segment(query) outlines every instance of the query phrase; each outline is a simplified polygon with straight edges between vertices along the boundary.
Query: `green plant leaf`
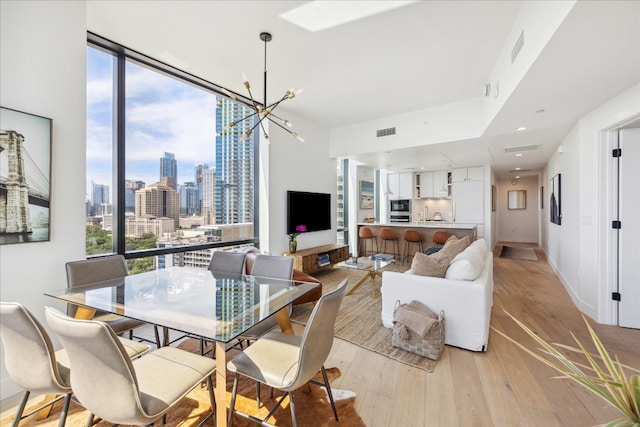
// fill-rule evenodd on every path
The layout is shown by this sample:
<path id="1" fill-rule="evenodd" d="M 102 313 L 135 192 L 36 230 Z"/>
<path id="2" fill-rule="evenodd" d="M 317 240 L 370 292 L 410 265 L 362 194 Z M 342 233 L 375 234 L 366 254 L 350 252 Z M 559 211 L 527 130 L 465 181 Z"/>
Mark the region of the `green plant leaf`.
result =
<path id="1" fill-rule="evenodd" d="M 600 397 L 621 413 L 625 417 L 611 422 L 606 426 L 640 426 L 640 375 L 631 375 L 627 378 L 625 371 L 640 372 L 639 369 L 621 364 L 617 358 L 612 358 L 584 315 L 582 316 L 588 330 L 591 340 L 596 348 L 597 354 L 590 353 L 572 332 L 571 335 L 579 348 L 553 343 L 548 343 L 521 321 L 504 309 L 503 311 L 541 347 L 533 350 L 518 342 L 492 326 L 491 328 L 531 356 L 560 373 L 560 378 L 569 378 L 581 385 Z M 584 357 L 588 363 L 575 362 L 560 352 L 558 348 L 571 351 Z"/>

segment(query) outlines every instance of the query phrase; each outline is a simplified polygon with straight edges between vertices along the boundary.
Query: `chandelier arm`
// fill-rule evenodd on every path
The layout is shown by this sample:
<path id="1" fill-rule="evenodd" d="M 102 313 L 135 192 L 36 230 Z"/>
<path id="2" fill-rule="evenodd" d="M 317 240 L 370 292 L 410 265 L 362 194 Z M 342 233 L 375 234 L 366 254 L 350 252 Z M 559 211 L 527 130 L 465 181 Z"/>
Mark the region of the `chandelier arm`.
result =
<path id="1" fill-rule="evenodd" d="M 254 98 L 252 94 L 251 89 L 247 89 L 249 94 L 250 99 L 252 103 L 254 109 L 258 110 L 258 108 L 260 105 Z"/>
<path id="2" fill-rule="evenodd" d="M 264 126 L 263 121 L 265 120 L 261 119 L 258 124 L 259 124 L 262 130 L 264 135 L 265 135 L 265 139 L 269 142 L 269 137 Z"/>
<path id="3" fill-rule="evenodd" d="M 283 129 L 289 133 L 293 135 L 294 132 L 289 129 L 281 124 L 275 121 L 270 118 L 268 119 L 274 124 L 278 126 Z"/>
<path id="4" fill-rule="evenodd" d="M 249 114 L 241 119 L 237 120 L 235 123 L 237 124 L 243 122 L 243 121 L 252 117 L 258 114 L 256 109 L 253 113 Z"/>
<path id="5" fill-rule="evenodd" d="M 276 101 L 268 106 L 267 109 L 272 110 L 276 108 L 281 103 L 287 99 L 288 99 L 288 96 L 285 94 L 280 100 Z"/>

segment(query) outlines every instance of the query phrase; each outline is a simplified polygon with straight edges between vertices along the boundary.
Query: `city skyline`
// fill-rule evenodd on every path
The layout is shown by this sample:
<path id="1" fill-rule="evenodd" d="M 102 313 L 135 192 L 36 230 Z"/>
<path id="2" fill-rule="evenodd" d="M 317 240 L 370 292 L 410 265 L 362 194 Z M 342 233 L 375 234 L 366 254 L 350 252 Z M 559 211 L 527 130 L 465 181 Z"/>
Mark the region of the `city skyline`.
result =
<path id="1" fill-rule="evenodd" d="M 145 182 L 147 186 L 160 181 L 158 170 L 158 159 L 162 158 L 164 152 L 174 153 L 177 161 L 177 183 L 195 181 L 194 166 L 204 162 L 210 167 L 215 167 L 216 114 L 217 102 L 215 95 L 132 63 L 127 62 L 127 86 L 126 179 Z M 87 88 L 87 199 L 90 199 L 91 181 L 112 187 L 112 115 L 113 93 L 112 56 L 104 52 L 88 47 Z"/>

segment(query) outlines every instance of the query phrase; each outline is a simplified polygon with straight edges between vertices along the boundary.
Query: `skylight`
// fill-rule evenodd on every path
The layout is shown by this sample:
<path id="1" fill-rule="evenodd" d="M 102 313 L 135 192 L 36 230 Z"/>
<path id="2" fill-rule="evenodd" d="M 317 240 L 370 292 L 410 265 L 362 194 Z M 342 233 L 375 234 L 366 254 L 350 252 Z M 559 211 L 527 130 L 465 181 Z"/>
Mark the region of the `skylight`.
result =
<path id="1" fill-rule="evenodd" d="M 312 1 L 283 13 L 278 15 L 283 19 L 302 28 L 312 32 L 316 32 L 320 31 L 398 8 L 417 2 L 416 0 L 401 1 L 397 0 L 391 1 L 335 1 L 324 0 L 320 1 Z"/>

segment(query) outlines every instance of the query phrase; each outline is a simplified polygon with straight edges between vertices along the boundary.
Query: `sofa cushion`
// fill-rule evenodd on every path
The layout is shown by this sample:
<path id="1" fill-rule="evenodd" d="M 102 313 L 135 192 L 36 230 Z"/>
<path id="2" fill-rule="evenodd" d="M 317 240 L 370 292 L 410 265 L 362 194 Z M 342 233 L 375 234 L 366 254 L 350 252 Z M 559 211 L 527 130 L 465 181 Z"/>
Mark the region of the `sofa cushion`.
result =
<path id="1" fill-rule="evenodd" d="M 484 239 L 485 238 L 479 238 L 470 243 L 470 247 L 476 247 L 481 249 L 482 253 L 484 253 L 488 252 L 488 250 L 486 242 Z"/>
<path id="2" fill-rule="evenodd" d="M 448 279 L 459 280 L 467 280 L 471 281 L 479 277 L 483 269 L 485 256 L 481 248 L 477 245 L 468 247 L 454 258 L 447 269 L 444 277 Z"/>
<path id="3" fill-rule="evenodd" d="M 440 251 L 432 255 L 436 260 L 442 262 L 446 259 L 452 260 L 460 253 L 468 247 L 471 243 L 470 236 L 466 236 L 460 239 L 449 239 Z"/>
<path id="4" fill-rule="evenodd" d="M 428 256 L 420 252 L 416 252 L 410 270 L 412 274 L 425 276 L 438 277 L 443 278 L 449 264 L 449 258 L 445 258 L 441 261 L 436 259 L 432 256 Z"/>

